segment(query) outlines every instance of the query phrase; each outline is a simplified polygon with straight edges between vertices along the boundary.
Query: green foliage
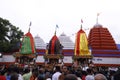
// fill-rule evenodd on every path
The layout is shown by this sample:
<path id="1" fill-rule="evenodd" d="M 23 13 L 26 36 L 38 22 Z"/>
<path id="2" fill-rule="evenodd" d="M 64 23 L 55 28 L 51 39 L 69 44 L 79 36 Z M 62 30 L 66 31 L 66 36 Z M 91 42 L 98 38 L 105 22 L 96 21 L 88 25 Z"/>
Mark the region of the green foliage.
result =
<path id="1" fill-rule="evenodd" d="M 24 33 L 20 30 L 19 29 L 19 28 L 11 24 L 8 20 L 0 18 L 0 52 L 11 52 L 15 50 L 19 49 L 20 46 L 19 45 L 21 41 L 21 37 L 22 37 Z"/>

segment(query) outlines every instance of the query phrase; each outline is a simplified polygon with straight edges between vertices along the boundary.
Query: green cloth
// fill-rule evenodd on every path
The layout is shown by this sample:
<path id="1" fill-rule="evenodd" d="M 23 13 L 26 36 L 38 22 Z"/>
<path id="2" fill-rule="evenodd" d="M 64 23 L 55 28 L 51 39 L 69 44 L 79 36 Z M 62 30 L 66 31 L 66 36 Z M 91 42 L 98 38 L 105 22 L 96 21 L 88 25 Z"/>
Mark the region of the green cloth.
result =
<path id="1" fill-rule="evenodd" d="M 32 77 L 32 72 L 30 72 L 23 75 L 23 80 L 30 80 L 31 75 Z"/>
<path id="2" fill-rule="evenodd" d="M 23 40 L 22 45 L 20 51 L 21 54 L 31 54 L 32 52 L 30 40 L 30 38 L 25 36 Z"/>

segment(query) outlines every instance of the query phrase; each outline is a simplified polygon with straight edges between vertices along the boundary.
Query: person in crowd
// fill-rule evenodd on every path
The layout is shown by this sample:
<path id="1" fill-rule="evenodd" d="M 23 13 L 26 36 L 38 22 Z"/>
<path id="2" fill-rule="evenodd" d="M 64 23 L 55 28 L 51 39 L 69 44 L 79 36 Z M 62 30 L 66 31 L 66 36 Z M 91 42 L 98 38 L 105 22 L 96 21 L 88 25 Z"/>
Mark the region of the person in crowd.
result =
<path id="1" fill-rule="evenodd" d="M 34 70 L 33 69 L 32 74 L 30 78 L 30 80 L 38 80 L 38 71 Z"/>
<path id="2" fill-rule="evenodd" d="M 86 71 L 82 71 L 82 80 L 85 80 L 85 76 L 86 78 L 87 72 Z"/>
<path id="3" fill-rule="evenodd" d="M 94 76 L 95 80 L 107 80 L 107 79 L 104 75 L 99 73 L 100 74 L 97 74 Z"/>
<path id="4" fill-rule="evenodd" d="M 46 72 L 45 76 L 45 80 L 51 80 L 51 73 L 50 72 Z"/>
<path id="5" fill-rule="evenodd" d="M 18 75 L 18 80 L 23 80 L 22 71 L 22 69 L 18 67 L 18 70 L 17 68 L 16 72 Z"/>
<path id="6" fill-rule="evenodd" d="M 87 72 L 87 77 L 86 75 L 85 80 L 94 80 L 94 77 L 92 69 L 89 69 L 88 67 Z"/>
<path id="7" fill-rule="evenodd" d="M 114 78 L 112 79 L 116 80 L 120 80 L 120 69 L 114 74 Z"/>
<path id="8" fill-rule="evenodd" d="M 78 80 L 82 80 L 81 79 L 82 74 L 80 69 L 78 69 L 75 75 L 77 76 Z"/>
<path id="9" fill-rule="evenodd" d="M 65 76 L 67 75 L 69 71 L 67 67 L 68 66 L 63 65 L 61 68 L 62 73 L 59 77 L 59 80 L 64 80 Z"/>
<path id="10" fill-rule="evenodd" d="M 12 73 L 14 74 L 11 74 L 10 80 L 18 80 L 19 75 L 16 73 Z"/>
<path id="11" fill-rule="evenodd" d="M 113 70 L 110 70 L 108 73 L 108 78 L 106 79 L 110 80 L 114 80 L 114 74 L 117 72 Z"/>
<path id="12" fill-rule="evenodd" d="M 6 80 L 6 77 L 4 75 L 4 70 L 1 70 L 0 73 L 0 80 Z"/>
<path id="13" fill-rule="evenodd" d="M 15 65 L 11 64 L 12 65 L 9 65 L 5 74 L 6 78 L 6 80 L 10 80 L 11 79 L 11 75 L 15 73 L 17 73 L 15 72 L 19 70 L 18 69 Z"/>
<path id="14" fill-rule="evenodd" d="M 23 80 L 30 80 L 30 76 L 31 78 L 32 73 L 28 67 L 26 67 L 24 71 L 23 78 Z"/>
<path id="15" fill-rule="evenodd" d="M 44 67 L 41 67 L 39 70 L 38 80 L 44 80 L 45 78 L 45 71 Z"/>
<path id="16" fill-rule="evenodd" d="M 52 80 L 59 80 L 59 77 L 61 74 L 60 66 L 56 66 L 55 68 L 55 72 L 52 76 Z"/>
<path id="17" fill-rule="evenodd" d="M 67 74 L 64 79 L 65 80 L 78 80 L 76 75 L 74 74 Z"/>

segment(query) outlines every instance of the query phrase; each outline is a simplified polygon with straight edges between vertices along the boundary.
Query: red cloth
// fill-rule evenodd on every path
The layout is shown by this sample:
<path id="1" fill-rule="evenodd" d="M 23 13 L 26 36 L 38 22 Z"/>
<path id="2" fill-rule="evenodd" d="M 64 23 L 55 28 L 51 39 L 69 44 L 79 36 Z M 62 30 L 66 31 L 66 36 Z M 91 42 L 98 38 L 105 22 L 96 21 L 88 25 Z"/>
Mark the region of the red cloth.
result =
<path id="1" fill-rule="evenodd" d="M 6 77 L 1 75 L 0 76 L 0 80 L 6 80 Z"/>
<path id="2" fill-rule="evenodd" d="M 83 75 L 82 78 L 82 80 L 85 80 L 85 77 L 87 76 Z"/>

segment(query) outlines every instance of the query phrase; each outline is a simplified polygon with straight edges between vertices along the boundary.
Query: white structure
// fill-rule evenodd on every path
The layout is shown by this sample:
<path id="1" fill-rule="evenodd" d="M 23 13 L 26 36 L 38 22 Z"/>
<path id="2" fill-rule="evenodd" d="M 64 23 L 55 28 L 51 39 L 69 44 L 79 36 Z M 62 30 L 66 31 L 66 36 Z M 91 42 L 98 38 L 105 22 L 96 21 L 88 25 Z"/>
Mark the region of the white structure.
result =
<path id="1" fill-rule="evenodd" d="M 93 63 L 98 64 L 99 64 L 106 65 L 104 64 L 109 65 L 120 65 L 120 58 L 114 57 L 95 57 L 92 59 Z"/>
<path id="2" fill-rule="evenodd" d="M 34 37 L 34 40 L 36 49 L 46 49 L 46 45 L 44 41 L 43 42 L 43 38 L 42 40 L 38 35 Z"/>
<path id="3" fill-rule="evenodd" d="M 1 59 L 0 57 L 0 62 L 14 62 L 15 61 L 15 57 L 14 59 L 13 55 L 4 55 Z"/>
<path id="4" fill-rule="evenodd" d="M 63 47 L 63 49 L 74 49 L 74 44 L 70 38 L 71 37 L 67 36 L 63 33 L 58 37 L 59 39 L 59 40 Z"/>
<path id="5" fill-rule="evenodd" d="M 63 47 L 63 51 L 64 50 L 66 49 L 67 50 L 71 49 L 69 50 L 74 50 L 74 44 L 70 38 L 71 37 L 67 36 L 63 33 L 58 37 L 59 39 L 59 40 Z M 64 56 L 63 62 L 66 63 L 72 63 L 72 56 Z"/>

